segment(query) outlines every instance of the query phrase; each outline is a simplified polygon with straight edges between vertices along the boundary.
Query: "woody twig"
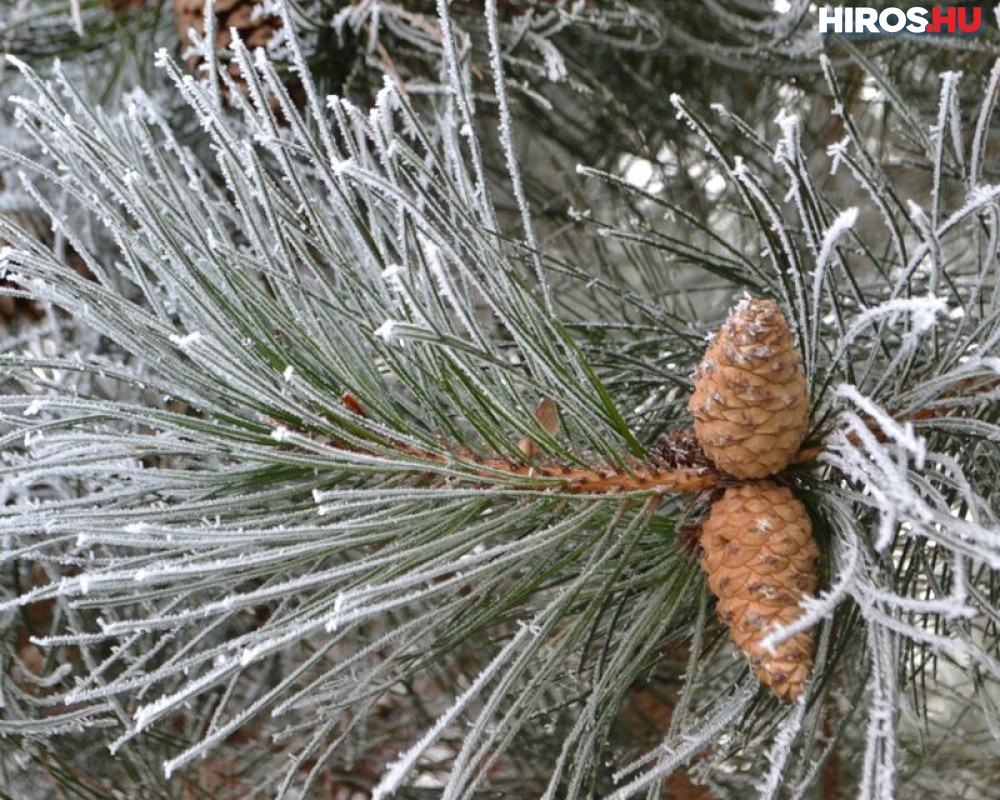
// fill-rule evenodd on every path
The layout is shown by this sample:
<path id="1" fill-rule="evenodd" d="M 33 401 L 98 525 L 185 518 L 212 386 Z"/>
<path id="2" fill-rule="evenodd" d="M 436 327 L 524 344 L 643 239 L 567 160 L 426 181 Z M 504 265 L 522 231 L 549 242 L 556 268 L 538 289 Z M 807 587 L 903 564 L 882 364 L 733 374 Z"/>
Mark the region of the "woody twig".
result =
<path id="1" fill-rule="evenodd" d="M 571 465 L 546 457 L 531 439 L 524 437 L 516 444 L 527 460 L 520 460 L 499 454 L 481 455 L 459 447 L 446 454 L 388 438 L 377 440 L 379 449 L 389 448 L 406 457 L 435 466 L 460 462 L 473 463 L 469 478 L 489 484 L 502 483 L 540 489 L 553 494 L 588 495 L 642 493 L 667 494 L 705 491 L 739 482 L 733 476 L 716 468 L 705 456 L 692 429 L 678 429 L 662 436 L 649 451 L 645 460 L 629 459 L 623 466 L 605 462 L 586 465 Z M 543 397 L 536 414 L 539 424 L 551 436 L 560 430 L 554 401 Z M 936 408 L 923 410 L 903 419 L 907 421 L 926 421 L 950 416 L 960 408 L 961 398 L 955 398 L 953 403 L 944 402 Z M 822 441 L 803 447 L 790 460 L 791 465 L 803 465 L 814 461 L 825 451 Z M 329 440 L 338 450 L 376 457 L 379 451 L 338 440 Z M 358 417 L 366 418 L 367 414 L 359 400 L 349 392 L 341 397 L 342 406 Z M 868 427 L 880 442 L 888 438 L 874 420 L 868 420 Z M 978 388 L 980 392 L 1000 388 L 999 380 Z M 970 380 L 959 384 L 959 389 L 971 386 Z"/>

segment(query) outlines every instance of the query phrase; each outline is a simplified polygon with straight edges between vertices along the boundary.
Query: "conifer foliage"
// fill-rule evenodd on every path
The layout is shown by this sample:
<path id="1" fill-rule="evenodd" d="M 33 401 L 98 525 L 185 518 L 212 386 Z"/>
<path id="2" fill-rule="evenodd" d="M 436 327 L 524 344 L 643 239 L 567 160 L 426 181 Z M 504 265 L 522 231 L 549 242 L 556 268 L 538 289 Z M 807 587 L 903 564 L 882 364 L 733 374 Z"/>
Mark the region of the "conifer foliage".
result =
<path id="1" fill-rule="evenodd" d="M 271 2 L 251 14 L 267 33 L 252 51 L 236 25 L 219 54 L 218 17 L 254 3 L 206 2 L 204 24 L 178 27 L 174 3 L 26 2 L 2 22 L 5 46 L 1 292 L 38 312 L 9 320 L 0 352 L 0 630 L 0 786 L 16 795 L 173 798 L 530 797 L 875 798 L 989 795 L 999 739 L 1000 481 L 1000 176 L 995 168 L 1000 38 L 862 43 L 815 36 L 809 4 L 683 3 L 546 0 L 501 3 Z"/>

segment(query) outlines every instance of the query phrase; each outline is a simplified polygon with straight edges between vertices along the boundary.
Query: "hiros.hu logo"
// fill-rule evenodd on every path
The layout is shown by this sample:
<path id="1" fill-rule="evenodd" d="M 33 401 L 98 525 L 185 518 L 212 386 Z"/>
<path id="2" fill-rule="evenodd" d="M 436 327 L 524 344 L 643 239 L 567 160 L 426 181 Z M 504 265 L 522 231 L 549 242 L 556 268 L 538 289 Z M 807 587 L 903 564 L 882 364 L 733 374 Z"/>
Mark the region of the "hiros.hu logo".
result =
<path id="1" fill-rule="evenodd" d="M 870 7 L 823 6 L 819 10 L 819 33 L 824 34 L 882 35 L 887 34 L 979 34 L 983 27 L 982 7 L 964 7 L 945 6 L 877 9 Z"/>

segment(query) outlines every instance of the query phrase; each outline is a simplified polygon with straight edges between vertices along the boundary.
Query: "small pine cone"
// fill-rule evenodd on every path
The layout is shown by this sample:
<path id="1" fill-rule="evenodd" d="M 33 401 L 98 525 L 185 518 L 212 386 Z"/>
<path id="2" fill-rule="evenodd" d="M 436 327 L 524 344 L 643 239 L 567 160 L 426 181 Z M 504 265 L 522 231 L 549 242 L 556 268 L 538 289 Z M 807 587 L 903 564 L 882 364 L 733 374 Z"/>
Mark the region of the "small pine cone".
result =
<path id="1" fill-rule="evenodd" d="M 4 326 L 14 326 L 21 321 L 38 322 L 45 317 L 45 309 L 36 301 L 20 297 L 15 297 L 0 293 L 0 323 Z M 17 284 L 7 279 L 0 279 L 0 287 L 19 288 Z"/>
<path id="2" fill-rule="evenodd" d="M 215 5 L 216 52 L 223 55 L 233 40 L 231 29 L 235 28 L 243 42 L 251 53 L 258 47 L 265 47 L 282 25 L 282 20 L 279 16 L 263 12 L 263 0 L 216 0 Z M 192 43 L 187 33 L 192 28 L 200 34 L 205 34 L 205 0 L 174 0 L 175 19 L 182 51 L 186 51 Z M 243 92 L 247 93 L 247 85 L 235 61 L 227 65 L 228 72 Z M 301 105 L 301 84 L 296 78 L 285 84 L 296 104 Z M 185 61 L 186 70 L 197 75 L 202 62 L 198 57 L 192 56 Z M 269 97 L 268 102 L 274 112 L 279 111 L 276 98 Z M 221 87 L 223 96 L 227 96 L 227 86 Z"/>
<path id="3" fill-rule="evenodd" d="M 37 322 L 45 317 L 45 309 L 36 301 L 21 297 L 16 297 L 6 294 L 0 294 L 0 325 L 7 326 L 15 326 L 22 321 Z M 8 218 L 28 230 L 38 233 L 39 231 L 32 216 L 25 214 L 15 214 L 8 215 Z M 15 289 L 21 288 L 15 282 L 5 278 L 0 278 L 0 287 Z M 0 192 L 5 188 L 5 181 L 0 174 Z M 0 247 L 7 245 L 8 241 L 0 239 Z"/>
<path id="4" fill-rule="evenodd" d="M 814 592 L 818 583 L 817 563 L 818 551 L 806 509 L 790 490 L 768 480 L 727 488 L 723 497 L 714 503 L 703 526 L 701 540 L 704 553 L 701 563 L 708 576 L 709 587 L 718 599 L 717 612 L 720 619 L 729 626 L 731 638 L 739 649 L 747 655 L 760 681 L 771 688 L 777 697 L 792 701 L 798 698 L 811 671 L 814 640 L 811 632 L 802 632 L 777 645 L 773 655 L 759 644 L 774 627 L 790 624 L 801 616 L 800 600 Z"/>
<path id="5" fill-rule="evenodd" d="M 17 282 L 5 277 L 0 279 L 0 326 L 14 328 L 25 323 L 38 323 L 47 317 L 46 305 L 36 300 L 2 293 L 2 289 L 24 290 Z M 51 238 L 46 235 L 40 219 L 28 214 L 12 213 L 8 218 L 26 230 L 31 232 L 48 246 L 52 245 Z M 81 276 L 93 279 L 93 275 L 86 266 L 85 262 L 73 248 L 67 244 L 66 261 Z M 0 177 L 0 190 L 4 189 L 4 182 Z M 8 243 L 4 240 L 0 239 L 0 248 Z"/>
<path id="6" fill-rule="evenodd" d="M 769 300 L 746 299 L 732 311 L 698 367 L 689 404 L 697 437 L 706 455 L 720 469 L 742 479 L 767 477 L 784 469 L 796 453 L 809 426 L 809 396 L 803 366 L 786 319 L 777 305 Z"/>
<path id="7" fill-rule="evenodd" d="M 232 42 L 231 28 L 235 28 L 250 51 L 259 46 L 265 46 L 282 24 L 280 17 L 261 13 L 262 0 L 217 0 L 214 7 L 216 22 L 216 51 L 224 51 Z M 192 28 L 200 34 L 204 33 L 205 0 L 174 0 L 176 24 L 183 49 L 187 49 L 191 43 L 187 33 Z M 198 59 L 189 59 L 187 66 L 191 72 L 198 66 Z"/>

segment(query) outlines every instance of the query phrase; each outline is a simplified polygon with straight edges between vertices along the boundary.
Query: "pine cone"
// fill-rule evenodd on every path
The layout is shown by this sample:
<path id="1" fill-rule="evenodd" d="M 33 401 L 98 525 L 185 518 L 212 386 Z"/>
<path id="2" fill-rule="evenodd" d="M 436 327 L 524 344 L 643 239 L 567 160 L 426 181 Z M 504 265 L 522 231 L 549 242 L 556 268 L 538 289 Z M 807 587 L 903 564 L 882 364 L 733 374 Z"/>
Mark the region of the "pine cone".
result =
<path id="1" fill-rule="evenodd" d="M 47 312 L 45 305 L 33 299 L 0 293 L 0 326 L 14 328 L 25 323 L 37 323 L 46 318 Z M 50 248 L 52 245 L 51 235 L 46 232 L 48 228 L 38 216 L 25 213 L 12 213 L 7 217 L 32 234 Z M 90 279 L 94 277 L 87 267 L 85 262 L 72 246 L 67 243 L 65 249 L 67 263 L 80 275 Z M 24 288 L 15 281 L 5 277 L 0 279 L 0 288 L 4 288 L 20 290 Z M 4 181 L 0 175 L 0 191 L 4 188 Z M 0 239 L 0 247 L 8 244 L 5 240 Z"/>
<path id="2" fill-rule="evenodd" d="M 729 626 L 732 640 L 748 657 L 760 680 L 782 699 L 795 700 L 800 696 L 812 667 L 813 637 L 811 632 L 800 633 L 775 646 L 773 656 L 759 644 L 773 627 L 791 624 L 801 615 L 800 600 L 815 591 L 818 583 L 817 565 L 818 549 L 811 532 L 811 523 L 805 508 L 788 489 L 767 480 L 727 488 L 722 498 L 713 504 L 703 527 L 701 541 L 704 553 L 701 563 L 708 576 L 709 587 L 718 599 L 717 612 L 720 619 Z"/>
<path id="3" fill-rule="evenodd" d="M 231 28 L 235 28 L 250 52 L 259 47 L 265 47 L 282 25 L 281 17 L 261 12 L 262 0 L 217 0 L 214 7 L 216 22 L 216 52 L 223 54 L 232 42 Z M 192 44 L 187 32 L 192 28 L 200 34 L 205 34 L 205 0 L 174 0 L 175 19 L 183 52 Z M 247 84 L 235 62 L 230 62 L 227 67 L 230 75 L 246 95 Z M 285 84 L 297 105 L 301 103 L 301 85 L 296 78 Z M 186 69 L 193 74 L 197 74 L 202 62 L 198 57 L 192 56 L 185 61 Z M 277 99 L 272 97 L 268 101 L 273 111 L 278 112 Z M 221 91 L 224 97 L 228 94 L 227 87 L 222 86 Z"/>
<path id="4" fill-rule="evenodd" d="M 221 51 L 228 47 L 232 40 L 230 28 L 235 27 L 250 51 L 257 46 L 265 46 L 281 25 L 280 17 L 255 12 L 262 4 L 261 0 L 216 0 L 214 9 L 216 18 L 216 48 Z M 204 0 L 174 0 L 176 24 L 181 41 L 185 48 L 189 45 L 188 30 L 193 27 L 198 33 L 204 33 Z"/>
<path id="5" fill-rule="evenodd" d="M 695 390 L 689 401 L 696 434 L 706 456 L 720 469 L 744 479 L 768 477 L 784 469 L 796 453 L 809 425 L 809 395 L 802 363 L 785 317 L 773 300 L 746 299 L 733 310 L 699 365 L 695 378 Z"/>

